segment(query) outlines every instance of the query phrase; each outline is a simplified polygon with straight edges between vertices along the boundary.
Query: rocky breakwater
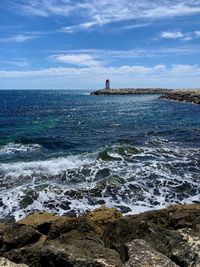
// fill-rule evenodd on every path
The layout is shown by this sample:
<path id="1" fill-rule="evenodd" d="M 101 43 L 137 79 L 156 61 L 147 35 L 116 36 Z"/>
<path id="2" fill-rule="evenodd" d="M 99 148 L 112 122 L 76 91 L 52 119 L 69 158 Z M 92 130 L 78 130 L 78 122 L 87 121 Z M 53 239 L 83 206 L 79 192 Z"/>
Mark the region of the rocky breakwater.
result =
<path id="1" fill-rule="evenodd" d="M 121 95 L 138 94 L 162 94 L 170 92 L 173 89 L 156 88 L 124 88 L 122 89 L 103 89 L 97 90 L 91 93 L 91 95 Z"/>
<path id="2" fill-rule="evenodd" d="M 62 267 L 66 266 L 73 267 L 123 267 L 144 267 L 151 266 L 157 267 L 161 266 L 172 267 L 178 266 L 191 267 L 200 266 L 200 205 L 180 205 L 174 206 L 161 210 L 147 212 L 137 215 L 124 216 L 117 210 L 103 207 L 79 217 L 61 217 L 48 213 L 37 213 L 29 216 L 16 223 L 6 224 L 0 224 L 0 262 L 6 263 L 2 266 L 54 267 L 52 266 Z"/>
<path id="3" fill-rule="evenodd" d="M 175 90 L 167 92 L 166 92 L 159 97 L 162 99 L 172 100 L 179 101 L 189 102 L 191 103 L 200 104 L 200 89 L 195 89 L 197 90 Z"/>

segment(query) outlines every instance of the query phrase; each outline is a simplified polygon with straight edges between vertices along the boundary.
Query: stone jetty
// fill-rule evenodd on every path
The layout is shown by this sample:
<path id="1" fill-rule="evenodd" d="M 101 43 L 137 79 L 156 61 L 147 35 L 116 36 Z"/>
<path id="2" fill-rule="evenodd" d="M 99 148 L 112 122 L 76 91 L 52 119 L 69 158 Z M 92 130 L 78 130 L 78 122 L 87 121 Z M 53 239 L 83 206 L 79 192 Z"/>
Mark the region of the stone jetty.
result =
<path id="1" fill-rule="evenodd" d="M 196 204 L 182 205 L 171 206 L 165 209 L 145 212 L 138 215 L 123 216 L 119 211 L 113 208 L 102 207 L 78 217 L 70 217 L 60 216 L 49 213 L 37 213 L 30 215 L 16 223 L 12 223 L 0 224 L 0 260 L 1 266 L 38 267 L 60 267 L 64 266 L 77 267 L 144 267 L 148 266 L 155 267 L 200 266 L 200 205 Z"/>
<path id="2" fill-rule="evenodd" d="M 121 95 L 142 94 L 157 94 L 162 96 L 158 97 L 161 99 L 188 102 L 196 104 L 200 104 L 200 89 L 187 89 L 189 90 L 183 89 L 176 89 L 156 88 L 122 88 L 120 89 L 100 89 L 92 92 L 91 95 Z"/>
<path id="3" fill-rule="evenodd" d="M 160 97 L 160 99 L 165 99 L 170 100 L 181 101 L 188 102 L 196 104 L 200 104 L 200 89 L 195 89 L 197 90 L 175 90 L 163 93 Z"/>
<path id="4" fill-rule="evenodd" d="M 100 89 L 92 92 L 91 95 L 121 95 L 138 94 L 162 94 L 170 92 L 173 89 L 159 88 L 122 88 L 118 89 Z"/>

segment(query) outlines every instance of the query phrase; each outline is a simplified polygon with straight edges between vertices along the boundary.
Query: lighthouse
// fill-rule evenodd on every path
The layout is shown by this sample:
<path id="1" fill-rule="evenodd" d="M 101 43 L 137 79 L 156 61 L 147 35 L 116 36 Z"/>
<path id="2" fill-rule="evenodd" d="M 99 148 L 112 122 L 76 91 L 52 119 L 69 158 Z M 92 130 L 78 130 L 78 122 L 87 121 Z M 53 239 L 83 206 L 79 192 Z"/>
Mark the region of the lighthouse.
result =
<path id="1" fill-rule="evenodd" d="M 108 90 L 110 89 L 110 82 L 108 78 L 105 83 L 105 89 Z"/>

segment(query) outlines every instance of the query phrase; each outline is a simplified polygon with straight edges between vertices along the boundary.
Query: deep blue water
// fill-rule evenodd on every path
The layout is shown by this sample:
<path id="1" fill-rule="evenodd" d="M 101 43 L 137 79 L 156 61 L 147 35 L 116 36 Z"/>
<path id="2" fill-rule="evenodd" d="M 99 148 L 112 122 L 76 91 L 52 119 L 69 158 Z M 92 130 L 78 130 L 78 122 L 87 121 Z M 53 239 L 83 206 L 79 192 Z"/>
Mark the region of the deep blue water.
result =
<path id="1" fill-rule="evenodd" d="M 88 91 L 44 91 L 0 91 L 0 217 L 8 219 L 13 216 L 17 219 L 36 210 L 49 210 L 62 214 L 70 212 L 81 213 L 104 204 L 117 207 L 125 213 L 134 213 L 153 208 L 159 208 L 170 204 L 200 202 L 200 105 L 159 100 L 159 95 L 100 96 L 91 96 Z"/>

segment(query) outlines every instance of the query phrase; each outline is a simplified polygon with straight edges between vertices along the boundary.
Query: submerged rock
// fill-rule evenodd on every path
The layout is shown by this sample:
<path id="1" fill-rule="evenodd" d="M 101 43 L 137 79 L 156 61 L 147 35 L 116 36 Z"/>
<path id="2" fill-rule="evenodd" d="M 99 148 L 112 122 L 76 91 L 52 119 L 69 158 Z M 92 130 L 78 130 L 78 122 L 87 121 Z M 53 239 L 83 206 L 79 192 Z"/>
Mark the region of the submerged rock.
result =
<path id="1" fill-rule="evenodd" d="M 192 267 L 196 267 L 200 266 L 200 205 L 179 205 L 160 210 L 146 212 L 138 215 L 122 216 L 121 212 L 113 208 L 102 207 L 79 217 L 72 217 L 60 216 L 44 212 L 30 215 L 16 223 L 9 224 L 0 224 L 0 256 L 10 260 L 16 263 L 22 263 L 26 264 L 30 267 L 63 267 L 67 266 L 84 267 L 145 267 L 149 266 L 154 267 L 173 267 L 177 266 Z"/>

